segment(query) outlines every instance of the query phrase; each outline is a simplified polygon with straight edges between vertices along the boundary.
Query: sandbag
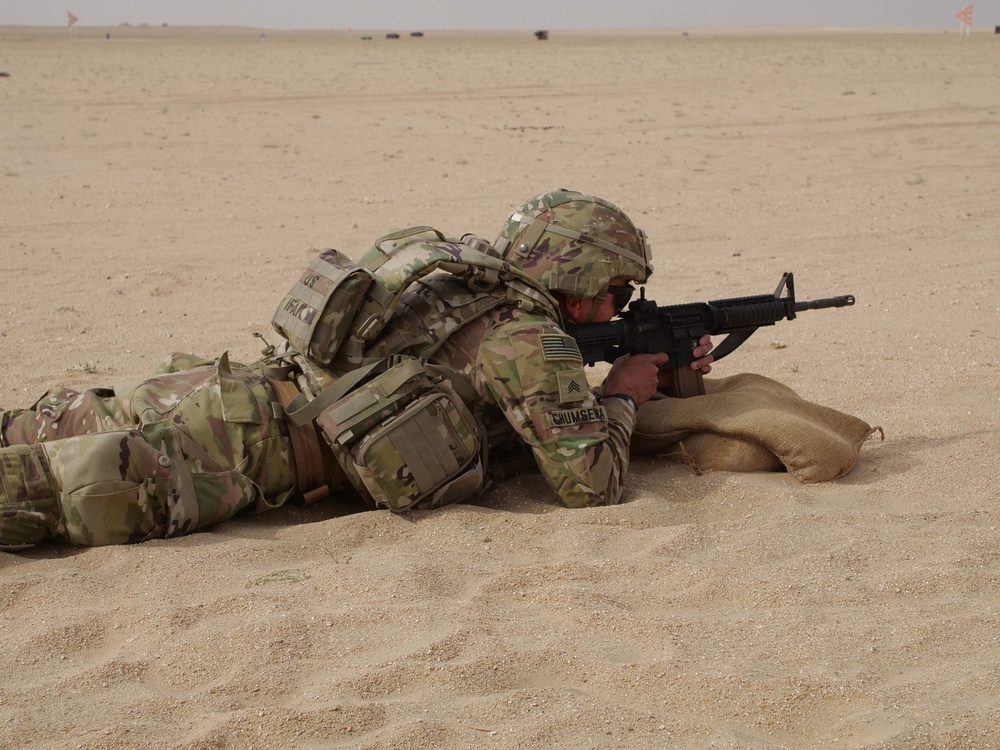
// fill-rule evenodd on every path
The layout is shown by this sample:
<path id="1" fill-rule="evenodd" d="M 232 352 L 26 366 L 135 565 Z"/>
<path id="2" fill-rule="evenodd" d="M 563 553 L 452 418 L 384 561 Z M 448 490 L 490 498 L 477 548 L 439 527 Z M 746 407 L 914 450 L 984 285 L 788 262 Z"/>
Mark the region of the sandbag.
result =
<path id="1" fill-rule="evenodd" d="M 786 470 L 801 481 L 808 483 L 827 481 L 843 476 L 853 468 L 862 445 L 875 434 L 882 434 L 881 427 L 873 427 L 859 418 L 803 399 L 789 387 L 761 375 L 746 373 L 723 378 L 705 380 L 706 394 L 685 399 L 662 398 L 649 401 L 640 408 L 631 442 L 631 450 L 637 454 L 657 454 L 686 464 L 696 471 L 721 470 L 740 472 Z"/>

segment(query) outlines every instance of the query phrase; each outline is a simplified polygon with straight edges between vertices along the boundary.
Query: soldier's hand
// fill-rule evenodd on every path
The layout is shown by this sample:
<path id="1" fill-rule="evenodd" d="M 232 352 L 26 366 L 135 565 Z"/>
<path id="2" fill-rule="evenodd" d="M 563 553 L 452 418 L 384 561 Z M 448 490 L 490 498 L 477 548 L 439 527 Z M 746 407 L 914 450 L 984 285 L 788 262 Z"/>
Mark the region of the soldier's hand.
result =
<path id="1" fill-rule="evenodd" d="M 699 339 L 698 346 L 692 350 L 695 360 L 689 365 L 690 369 L 706 374 L 710 373 L 712 369 L 711 364 L 715 360 L 711 352 L 714 348 L 710 335 L 706 334 Z M 659 390 L 666 395 L 671 395 L 674 387 L 672 375 L 670 369 L 661 369 L 659 377 Z"/>
<path id="2" fill-rule="evenodd" d="M 615 361 L 604 383 L 603 392 L 608 394 L 615 393 L 626 393 L 634 399 L 637 405 L 641 405 L 650 399 L 657 391 L 660 368 L 668 362 L 669 358 L 665 353 L 626 355 Z"/>
<path id="3" fill-rule="evenodd" d="M 689 365 L 692 370 L 699 370 L 704 374 L 710 373 L 712 369 L 711 365 L 714 360 L 714 356 L 709 353 L 715 348 L 710 335 L 706 334 L 699 339 L 699 344 L 692 352 L 696 360 Z"/>

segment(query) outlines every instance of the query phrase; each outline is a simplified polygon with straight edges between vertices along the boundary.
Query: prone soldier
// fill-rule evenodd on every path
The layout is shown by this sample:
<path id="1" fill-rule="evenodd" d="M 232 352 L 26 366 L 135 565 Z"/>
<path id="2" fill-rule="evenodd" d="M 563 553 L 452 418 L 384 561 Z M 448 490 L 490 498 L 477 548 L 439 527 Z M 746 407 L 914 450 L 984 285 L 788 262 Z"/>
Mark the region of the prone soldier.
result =
<path id="1" fill-rule="evenodd" d="M 87 546 L 128 543 L 192 533 L 245 511 L 275 508 L 294 498 L 311 502 L 353 487 L 377 506 L 395 509 L 433 507 L 470 498 L 489 486 L 490 455 L 509 445 L 526 446 L 558 501 L 569 507 L 618 503 L 623 491 L 637 409 L 661 387 L 666 354 L 633 355 L 616 360 L 600 389 L 589 388 L 578 346 L 564 325 L 608 321 L 627 305 L 633 282 L 644 283 L 653 269 L 645 236 L 617 206 L 599 198 L 561 189 L 534 197 L 511 214 L 494 245 L 472 238 L 467 255 L 486 259 L 493 276 L 435 272 L 408 285 L 378 336 L 366 342 L 360 359 L 350 367 L 320 356 L 297 338 L 253 366 L 231 364 L 226 354 L 214 361 L 174 357 L 159 375 L 132 386 L 78 392 L 59 387 L 27 409 L 0 412 L 0 545 L 9 549 L 53 540 Z M 691 370 L 710 371 L 712 343 L 706 335 L 695 350 Z M 367 363 L 382 364 L 367 381 L 354 375 L 368 372 Z M 333 312 L 356 314 L 353 305 Z M 319 277 L 307 271 L 310 285 Z"/>

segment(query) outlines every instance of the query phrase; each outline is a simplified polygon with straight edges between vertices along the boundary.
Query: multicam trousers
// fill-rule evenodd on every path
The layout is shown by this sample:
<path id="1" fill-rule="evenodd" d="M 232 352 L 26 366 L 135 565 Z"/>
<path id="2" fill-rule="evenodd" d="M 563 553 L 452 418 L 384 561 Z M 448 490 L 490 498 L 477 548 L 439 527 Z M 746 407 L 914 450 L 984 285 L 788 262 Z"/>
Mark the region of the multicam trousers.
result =
<path id="1" fill-rule="evenodd" d="M 91 546 L 126 543 L 185 534 L 229 518 L 241 510 L 277 507 L 296 491 L 296 477 L 286 424 L 275 416 L 274 395 L 266 378 L 242 369 L 232 370 L 225 355 L 214 364 L 157 376 L 131 387 L 78 392 L 63 388 L 48 391 L 31 409 L 0 412 L 0 546 L 29 545 L 51 540 Z"/>

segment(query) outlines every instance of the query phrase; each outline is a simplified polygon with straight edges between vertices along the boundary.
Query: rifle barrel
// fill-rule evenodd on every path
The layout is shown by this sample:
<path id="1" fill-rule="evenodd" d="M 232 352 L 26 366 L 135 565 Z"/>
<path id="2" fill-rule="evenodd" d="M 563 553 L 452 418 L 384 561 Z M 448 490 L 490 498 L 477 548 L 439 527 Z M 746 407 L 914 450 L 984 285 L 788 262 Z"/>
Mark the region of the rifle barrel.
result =
<path id="1" fill-rule="evenodd" d="M 842 295 L 840 296 L 809 301 L 797 301 L 794 306 L 795 312 L 817 309 L 824 309 L 834 307 L 842 307 L 855 305 L 855 295 Z"/>

